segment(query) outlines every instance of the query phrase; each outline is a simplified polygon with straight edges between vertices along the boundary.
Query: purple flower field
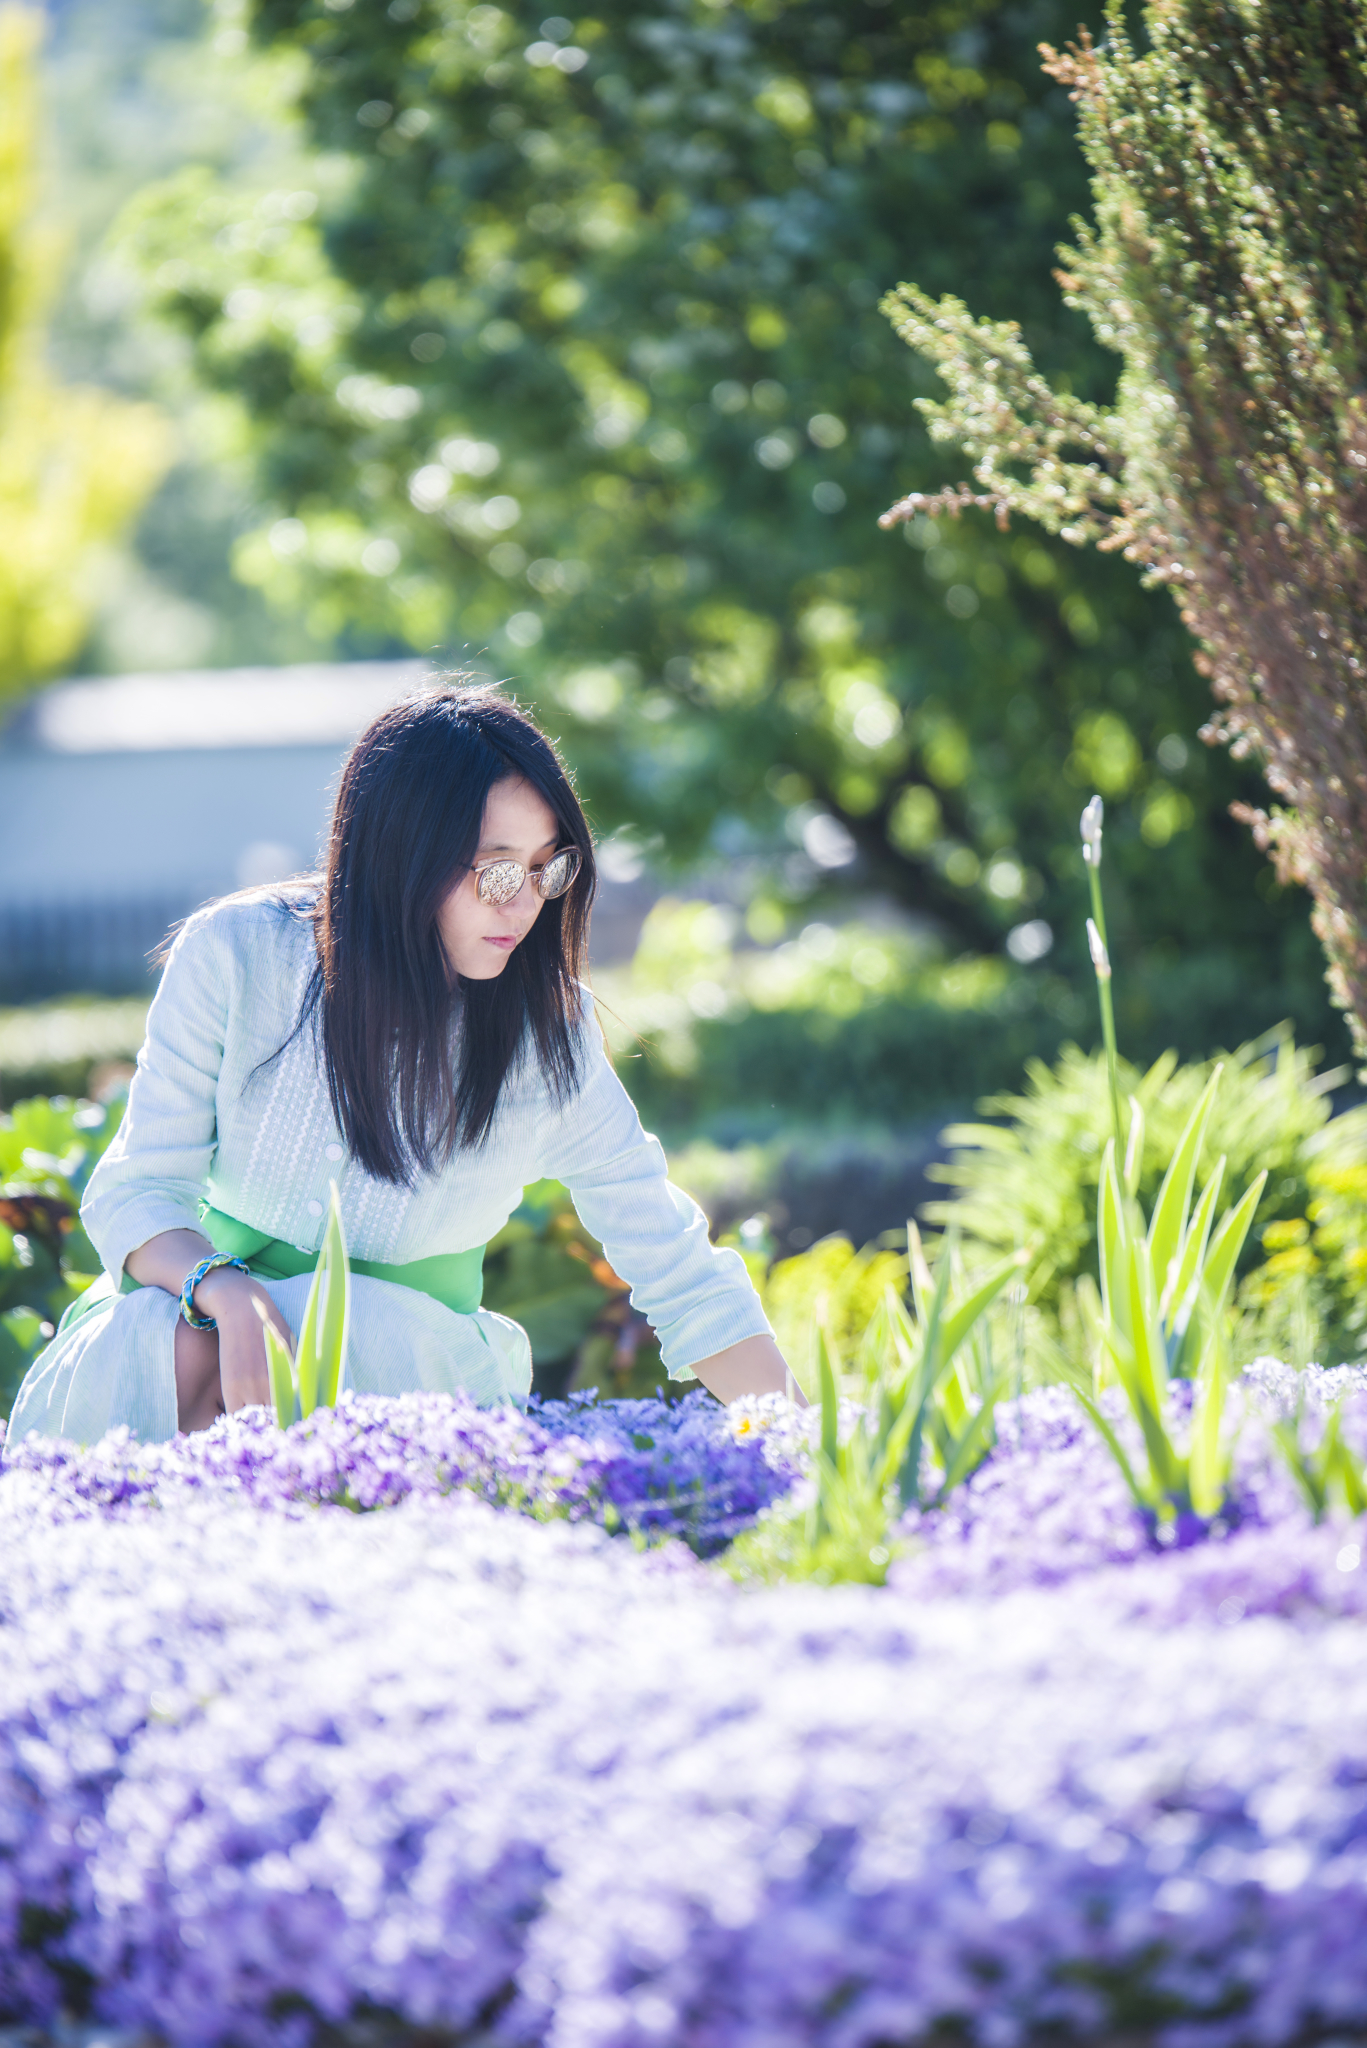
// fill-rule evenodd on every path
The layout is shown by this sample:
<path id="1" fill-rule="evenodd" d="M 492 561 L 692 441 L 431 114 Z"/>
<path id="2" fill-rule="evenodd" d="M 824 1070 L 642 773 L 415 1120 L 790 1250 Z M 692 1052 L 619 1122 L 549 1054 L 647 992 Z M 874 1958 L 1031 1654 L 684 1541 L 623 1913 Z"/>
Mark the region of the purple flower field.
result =
<path id="1" fill-rule="evenodd" d="M 1315 1529 L 1271 1455 L 1260 1411 L 1288 1398 L 1289 1377 L 1266 1368 L 1250 1386 L 1228 1532 L 1190 1547 L 1156 1551 L 1069 1397 L 1048 1388 L 1003 1411 L 999 1450 L 939 1516 L 913 1522 L 888 1587 L 742 1587 L 702 1560 L 793 1480 L 782 1427 L 693 1400 L 493 1415 L 433 1397 L 354 1401 L 283 1437 L 250 1416 L 171 1447 L 20 1448 L 0 1479 L 0 2019 L 50 2027 L 64 2010 L 181 2044 L 305 2044 L 349 2016 L 396 2015 L 411 2039 L 508 2048 L 893 2048 L 893 2044 L 1166 2041 L 1174 2048 L 1298 2048 L 1367 2038 L 1367 1537 L 1342 1519 Z"/>
<path id="2" fill-rule="evenodd" d="M 793 1484 L 796 1463 L 738 1438 L 711 1397 L 697 1390 L 672 1406 L 657 1400 L 539 1404 L 530 1416 L 433 1395 L 347 1397 L 338 1410 L 319 1409 L 306 1425 L 282 1434 L 269 1410 L 250 1410 L 210 1431 L 148 1447 L 117 1431 L 89 1450 L 34 1437 L 15 1449 L 5 1470 L 42 1473 L 52 1502 L 113 1512 L 153 1503 L 182 1505 L 198 1495 L 241 1499 L 263 1508 L 332 1504 L 361 1511 L 392 1507 L 411 1496 L 441 1499 L 458 1487 L 488 1502 L 538 1516 L 592 1521 L 649 1538 L 682 1537 L 703 1556 L 719 1550 Z"/>

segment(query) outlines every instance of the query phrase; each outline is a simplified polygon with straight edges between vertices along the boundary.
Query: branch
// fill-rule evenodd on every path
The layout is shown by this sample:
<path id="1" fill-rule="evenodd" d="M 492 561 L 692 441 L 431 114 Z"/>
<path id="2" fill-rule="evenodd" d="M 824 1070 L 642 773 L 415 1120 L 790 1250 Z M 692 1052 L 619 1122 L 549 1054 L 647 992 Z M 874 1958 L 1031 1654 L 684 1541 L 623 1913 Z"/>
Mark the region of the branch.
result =
<path id="1" fill-rule="evenodd" d="M 970 504 L 994 511 L 1000 525 L 1016 510 L 1075 544 L 1113 539 L 1120 509 L 1120 457 L 1109 436 L 1110 416 L 1100 408 L 1054 390 L 1036 370 L 1016 322 L 976 321 L 962 302 L 948 296 L 935 303 L 913 285 L 903 285 L 884 299 L 882 309 L 903 339 L 932 363 L 951 392 L 945 403 L 917 400 L 933 440 L 957 442 L 973 460 L 978 493 L 963 483 L 928 498 L 912 493 L 882 517 L 886 527 L 921 510 L 956 512 Z M 1065 448 L 1083 449 L 1092 459 L 1083 463 L 1065 458 Z M 1028 467 L 1028 480 L 1012 474 L 1007 465 Z"/>
<path id="2" fill-rule="evenodd" d="M 1009 509 L 997 495 L 974 493 L 965 483 L 954 486 L 947 486 L 934 493 L 913 492 L 897 502 L 879 517 L 879 526 L 886 529 L 909 520 L 919 514 L 935 517 L 945 514 L 956 517 L 964 509 L 974 507 L 993 511 L 999 528 L 1004 531 L 1009 528 Z"/>

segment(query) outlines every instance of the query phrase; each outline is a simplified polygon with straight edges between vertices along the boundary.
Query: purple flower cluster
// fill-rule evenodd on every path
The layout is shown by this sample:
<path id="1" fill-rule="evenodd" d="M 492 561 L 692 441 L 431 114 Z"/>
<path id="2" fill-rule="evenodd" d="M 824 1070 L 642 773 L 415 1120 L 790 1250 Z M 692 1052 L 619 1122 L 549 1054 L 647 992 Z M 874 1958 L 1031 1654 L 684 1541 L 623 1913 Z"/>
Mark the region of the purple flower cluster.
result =
<path id="1" fill-rule="evenodd" d="M 393 1507 L 412 1495 L 435 1498 L 459 1489 L 536 1516 L 593 1521 L 655 1540 L 680 1536 L 702 1556 L 719 1550 L 792 1484 L 797 1469 L 759 1434 L 740 1436 L 711 1396 L 697 1390 L 673 1406 L 660 1401 L 546 1403 L 524 1417 L 512 1408 L 488 1409 L 442 1395 L 352 1396 L 282 1433 L 266 1409 L 250 1409 L 206 1432 L 147 1447 L 120 1430 L 87 1451 L 48 1439 L 28 1438 L 9 1452 L 9 1469 L 44 1474 L 50 1503 L 83 1504 L 106 1513 L 224 1492 L 264 1508 L 331 1503 L 359 1510 Z"/>
<path id="2" fill-rule="evenodd" d="M 1270 1462 L 1259 1411 L 1289 1401 L 1289 1385 L 1266 1373 L 1247 1403 L 1237 1472 L 1243 1516 L 1225 1537 L 1166 1555 L 1153 1551 L 1088 1432 L 1053 1389 L 1029 1396 L 1003 1416 L 1001 1448 L 948 1516 L 918 1525 L 888 1588 L 738 1587 L 672 1543 L 644 1551 L 605 1536 L 604 1503 L 665 1498 L 665 1444 L 681 1469 L 729 1470 L 706 1404 L 481 1417 L 456 1403 L 360 1402 L 283 1439 L 244 1421 L 155 1452 L 112 1440 L 88 1453 L 22 1451 L 0 1482 L 0 2019 L 51 2025 L 62 2006 L 190 2048 L 300 2048 L 352 2014 L 393 2014 L 414 2036 L 511 2048 L 878 2048 L 954 2037 L 982 2048 L 1158 2035 L 1173 2048 L 1294 2048 L 1360 2036 L 1367 2007 L 1367 1534 L 1344 1521 L 1314 1528 Z M 787 1477 L 745 1443 L 756 1498 Z"/>
<path id="3" fill-rule="evenodd" d="M 995 1595 L 1020 1588 L 1058 1586 L 1076 1577 L 1154 1557 L 1153 1532 L 1139 1516 L 1114 1458 L 1066 1388 L 1052 1385 L 997 1409 L 998 1443 L 990 1459 L 934 1513 L 909 1512 L 898 1528 L 910 1551 L 892 1568 L 895 1583 L 922 1598 L 966 1593 Z M 1316 1440 L 1331 1400 L 1340 1401 L 1346 1441 L 1367 1449 L 1367 1371 L 1356 1367 L 1299 1375 L 1271 1360 L 1259 1362 L 1230 1393 L 1225 1424 L 1236 1442 L 1229 1506 L 1199 1550 L 1203 1559 L 1213 1552 L 1244 1556 L 1253 1531 L 1278 1531 L 1277 1543 L 1304 1519 L 1296 1486 L 1272 1440 L 1270 1423 L 1303 1411 L 1307 1439 Z M 1136 1461 L 1143 1448 L 1117 1394 L 1107 1398 L 1115 1425 Z M 1176 1383 L 1170 1393 L 1174 1429 L 1180 1434 L 1191 1397 L 1190 1383 Z M 1209 1562 L 1196 1566 L 1198 1574 L 1219 1570 Z"/>

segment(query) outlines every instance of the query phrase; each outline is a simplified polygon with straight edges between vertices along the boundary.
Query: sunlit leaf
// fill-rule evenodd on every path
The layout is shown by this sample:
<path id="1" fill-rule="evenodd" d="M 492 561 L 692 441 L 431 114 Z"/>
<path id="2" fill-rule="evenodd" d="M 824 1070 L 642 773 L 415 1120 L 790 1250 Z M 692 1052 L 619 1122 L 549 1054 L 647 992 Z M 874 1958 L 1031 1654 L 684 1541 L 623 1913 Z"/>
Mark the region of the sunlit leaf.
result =
<path id="1" fill-rule="evenodd" d="M 1155 1280 L 1161 1292 L 1166 1287 L 1169 1265 L 1179 1254 L 1184 1237 L 1199 1153 L 1224 1065 L 1217 1063 L 1189 1119 L 1160 1188 L 1148 1233 Z"/>

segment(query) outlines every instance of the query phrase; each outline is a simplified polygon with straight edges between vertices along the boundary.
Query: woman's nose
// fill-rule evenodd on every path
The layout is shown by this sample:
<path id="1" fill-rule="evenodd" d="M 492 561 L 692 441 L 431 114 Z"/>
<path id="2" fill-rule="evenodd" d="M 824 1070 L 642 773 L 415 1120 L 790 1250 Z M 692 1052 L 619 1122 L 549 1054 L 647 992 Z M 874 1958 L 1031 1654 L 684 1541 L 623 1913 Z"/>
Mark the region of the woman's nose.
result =
<path id="1" fill-rule="evenodd" d="M 514 895 L 501 906 L 505 911 L 518 913 L 519 917 L 524 917 L 535 907 L 535 898 L 530 877 L 528 875 Z"/>

